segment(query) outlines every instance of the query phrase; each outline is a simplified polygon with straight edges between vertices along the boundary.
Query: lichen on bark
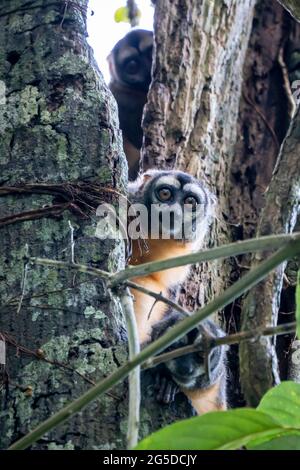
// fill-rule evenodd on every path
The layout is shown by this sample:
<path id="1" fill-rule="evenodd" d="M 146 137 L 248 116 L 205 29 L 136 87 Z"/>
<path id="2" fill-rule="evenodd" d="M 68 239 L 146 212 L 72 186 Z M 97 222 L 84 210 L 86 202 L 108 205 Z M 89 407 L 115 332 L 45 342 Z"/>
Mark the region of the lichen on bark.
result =
<path id="1" fill-rule="evenodd" d="M 78 213 L 64 212 L 58 217 L 29 220 L 0 228 L 2 243 L 0 255 L 1 276 L 0 291 L 0 328 L 7 336 L 7 361 L 3 375 L 1 407 L 1 448 L 6 448 L 15 440 L 91 386 L 91 382 L 107 375 L 127 359 L 126 337 L 120 303 L 101 280 L 48 268 L 30 266 L 24 287 L 22 281 L 27 244 L 30 255 L 70 260 L 70 221 L 75 230 L 75 260 L 109 270 L 116 270 L 125 266 L 124 247 L 122 240 L 100 240 L 95 237 L 97 219 L 87 210 L 89 216 L 85 219 Z M 0 186 L 7 187 L 29 183 L 60 184 L 83 182 L 108 187 L 124 193 L 126 182 L 126 164 L 122 149 L 115 102 L 103 81 L 86 40 L 86 0 L 68 4 L 39 1 L 10 0 L 1 6 L 0 25 L 0 79 L 5 86 L 5 99 L 0 105 Z M 97 401 L 67 423 L 45 436 L 33 448 L 112 448 L 124 446 L 125 433 L 122 421 L 126 421 L 126 384 L 121 384 L 116 390 Z M 0 218 L 48 206 L 58 202 L 57 196 L 43 194 L 11 195 L 0 197 Z M 48 362 L 35 356 L 36 350 L 41 350 Z M 23 301 L 18 314 L 18 307 L 23 289 Z"/>

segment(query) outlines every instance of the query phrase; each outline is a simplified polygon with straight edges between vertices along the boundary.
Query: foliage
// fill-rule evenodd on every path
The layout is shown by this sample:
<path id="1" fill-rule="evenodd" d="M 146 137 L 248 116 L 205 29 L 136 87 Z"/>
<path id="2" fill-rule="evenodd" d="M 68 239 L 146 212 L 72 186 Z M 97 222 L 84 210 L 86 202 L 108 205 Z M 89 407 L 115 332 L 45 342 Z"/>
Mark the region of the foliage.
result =
<path id="1" fill-rule="evenodd" d="M 131 23 L 131 21 L 129 15 L 129 11 L 127 6 L 124 6 L 119 8 L 115 11 L 114 18 L 115 22 L 118 23 L 123 22 L 127 23 Z M 137 10 L 137 18 L 138 20 L 141 16 L 141 14 L 140 10 Z"/>
<path id="2" fill-rule="evenodd" d="M 300 340 L 300 272 L 299 270 L 297 278 L 296 297 L 296 313 L 297 331 L 297 335 Z"/>
<path id="3" fill-rule="evenodd" d="M 126 23 L 130 23 L 128 11 L 128 7 L 124 6 L 117 9 L 114 15 L 114 19 L 116 23 L 124 22 Z"/>
<path id="4" fill-rule="evenodd" d="M 256 409 L 239 409 L 220 412 L 213 412 L 194 418 L 175 423 L 149 436 L 140 442 L 136 449 L 143 450 L 154 450 L 158 449 L 177 450 L 232 450 L 244 447 L 248 449 L 266 449 L 270 450 L 289 449 L 300 450 L 300 385 L 293 382 L 284 382 L 267 392 Z"/>

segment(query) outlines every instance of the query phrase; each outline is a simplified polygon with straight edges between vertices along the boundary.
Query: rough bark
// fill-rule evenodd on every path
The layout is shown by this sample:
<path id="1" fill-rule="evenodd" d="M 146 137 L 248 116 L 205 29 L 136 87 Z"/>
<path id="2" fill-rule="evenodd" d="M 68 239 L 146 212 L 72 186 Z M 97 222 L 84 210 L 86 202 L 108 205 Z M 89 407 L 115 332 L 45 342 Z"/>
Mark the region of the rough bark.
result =
<path id="1" fill-rule="evenodd" d="M 74 205 L 81 207 L 79 212 L 65 211 L 58 216 L 16 223 L 1 228 L 0 330 L 6 335 L 7 360 L 3 376 L 1 408 L 1 448 L 5 448 L 92 385 L 84 377 L 95 381 L 108 374 L 127 358 L 126 335 L 119 301 L 106 287 L 104 283 L 88 277 L 43 267 L 30 267 L 25 284 L 22 279 L 27 243 L 30 255 L 70 260 L 70 221 L 75 230 L 75 257 L 77 261 L 112 271 L 124 267 L 124 248 L 122 242 L 110 240 L 103 242 L 95 237 L 96 219 L 92 212 L 74 196 Z M 86 41 L 86 0 L 68 3 L 67 9 L 64 2 L 12 0 L 0 2 L 0 78 L 5 86 L 6 98 L 1 100 L 0 111 L 0 188 L 39 182 L 46 184 L 64 184 L 84 182 L 88 191 L 89 184 L 108 187 L 120 191 L 124 190 L 126 165 L 122 150 L 115 103 L 96 69 L 90 49 Z M 45 436 L 33 447 L 38 449 L 111 448 L 123 446 L 126 435 L 127 393 L 125 384 L 121 384 L 113 393 L 95 402 L 64 425 Z M 19 196 L 13 193 L 0 197 L 0 218 L 64 202 L 60 198 L 51 194 L 29 194 Z M 51 364 L 43 360 L 44 355 L 47 359 L 61 364 Z M 106 198 L 104 192 L 97 202 Z M 81 216 L 83 212 L 89 216 L 85 219 Z"/>
<path id="2" fill-rule="evenodd" d="M 207 182 L 216 194 L 218 200 L 216 221 L 210 237 L 210 243 L 228 241 L 228 230 L 222 214 L 228 214 L 228 203 L 226 191 L 236 135 L 237 119 L 242 80 L 242 71 L 251 25 L 254 1 L 248 0 L 236 2 L 177 0 L 178 1 L 156 1 L 154 28 L 155 32 L 155 59 L 153 71 L 154 75 L 144 116 L 144 132 L 143 167 L 176 168 L 186 170 Z M 228 269 L 222 270 L 220 263 L 212 263 L 209 268 L 203 267 L 194 271 L 188 285 L 183 288 L 182 301 L 191 309 L 205 301 L 213 293 L 219 292 L 228 282 Z"/>
<path id="3" fill-rule="evenodd" d="M 256 6 L 251 36 L 244 67 L 244 79 L 239 119 L 238 136 L 232 170 L 230 197 L 230 221 L 233 227 L 234 239 L 244 239 L 259 235 L 257 228 L 260 216 L 264 218 L 268 210 L 261 215 L 265 202 L 265 193 L 270 182 L 280 146 L 286 134 L 291 116 L 290 102 L 291 98 L 287 76 L 290 71 L 291 82 L 298 77 L 297 59 L 300 28 L 278 3 L 271 0 L 260 0 Z M 262 394 L 278 380 L 278 374 L 273 340 L 261 341 L 265 347 L 258 348 L 257 343 L 247 343 L 241 347 L 248 351 L 241 357 L 247 362 L 241 364 L 244 391 L 249 404 L 257 404 Z M 242 314 L 243 319 L 241 328 L 251 327 L 250 322 L 265 326 L 277 322 L 278 306 L 273 302 L 273 318 L 269 309 L 265 309 L 266 304 L 271 307 L 270 297 L 266 300 L 258 296 L 258 290 L 255 290 L 256 306 L 250 319 L 246 320 L 246 311 Z M 244 269 L 250 266 L 251 260 L 249 256 L 243 256 L 235 263 L 234 276 L 239 277 Z M 235 329 L 235 322 L 239 328 L 241 307 L 239 301 L 227 315 Z M 279 282 L 276 295 L 279 302 L 281 287 Z M 282 294 L 283 305 L 288 292 Z M 288 321 L 286 316 L 280 320 Z M 253 363 L 257 364 L 255 368 L 251 367 Z M 270 230 L 276 231 L 275 225 Z M 274 212 L 270 208 L 270 214 Z"/>
<path id="4" fill-rule="evenodd" d="M 30 255 L 71 261 L 71 249 L 69 220 L 74 228 L 75 261 L 96 266 L 109 272 L 124 268 L 124 246 L 117 240 L 101 241 L 95 237 L 97 223 L 92 207 L 111 198 L 112 192 L 100 191 L 101 198 L 89 193 L 90 184 L 122 192 L 126 184 L 126 165 L 120 141 L 115 102 L 98 72 L 86 40 L 86 0 L 64 4 L 41 1 L 12 0 L 0 3 L 0 41 L 2 54 L 0 58 L 0 85 L 5 84 L 6 96 L 0 105 L 0 194 L 0 224 L 2 237 L 0 299 L 0 332 L 6 333 L 8 357 L 6 367 L 1 371 L 3 379 L 1 407 L 1 448 L 6 447 L 80 394 L 95 381 L 107 375 L 127 359 L 126 335 L 119 299 L 101 282 L 82 274 L 77 275 L 44 267 L 30 267 L 24 287 L 22 281 L 27 244 Z M 33 448 L 53 449 L 124 448 L 126 443 L 128 400 L 126 382 L 39 441 Z M 179 397 L 172 406 L 157 404 L 153 372 L 143 375 L 143 406 L 141 412 L 141 437 L 173 421 L 191 415 L 191 406 Z M 4 189 L 21 184 L 55 184 L 68 190 L 69 195 L 78 190 L 78 184 L 84 184 L 85 192 L 70 199 L 73 211 L 51 213 L 49 218 L 28 219 L 28 211 L 47 208 L 65 202 L 52 194 L 28 194 L 19 196 Z M 17 223 L 5 225 L 12 214 Z M 26 222 L 20 222 L 26 211 Z"/>
<path id="5" fill-rule="evenodd" d="M 264 202 L 264 194 L 269 184 L 277 157 L 280 145 L 286 134 L 289 123 L 287 100 L 282 71 L 279 64 L 279 53 L 284 44 L 286 35 L 290 28 L 290 24 L 282 7 L 272 0 L 262 0 L 257 3 L 254 18 L 250 40 L 244 67 L 244 79 L 239 114 L 237 140 L 231 174 L 230 203 L 230 221 L 234 229 L 234 236 L 239 239 L 251 238 L 255 235 L 258 218 Z"/>
<path id="6" fill-rule="evenodd" d="M 293 231 L 297 220 L 300 198 L 300 161 L 299 156 L 300 146 L 299 142 L 300 132 L 300 113 L 299 107 L 281 149 L 266 196 L 265 204 L 260 216 L 257 233 L 258 236 L 280 233 L 289 233 Z M 241 344 L 240 349 L 241 381 L 248 404 L 256 406 L 264 393 L 280 380 L 274 339 L 262 338 L 258 340 Z M 277 324 L 278 315 L 285 263 L 249 293 L 246 297 L 242 314 L 242 329 L 251 330 L 256 327 L 268 326 Z M 266 254 L 253 256 L 252 266 L 256 265 Z M 255 362 L 256 367 L 250 367 Z"/>
<path id="7" fill-rule="evenodd" d="M 143 167 L 178 168 L 186 170 L 208 182 L 217 197 L 218 207 L 216 221 L 209 238 L 211 244 L 251 237 L 257 232 L 257 224 L 264 202 L 264 193 L 269 184 L 280 146 L 288 129 L 290 117 L 290 101 L 281 60 L 297 74 L 297 61 L 299 32 L 292 19 L 275 0 L 261 0 L 256 3 L 255 16 L 252 24 L 255 2 L 196 2 L 179 0 L 175 2 L 156 2 L 155 21 L 155 49 L 154 76 L 144 117 Z M 242 266 L 247 266 L 249 259 L 245 257 L 238 260 L 232 260 L 231 266 L 214 263 L 194 270 L 188 283 L 182 289 L 181 301 L 192 310 L 241 275 Z M 240 306 L 238 302 L 226 311 L 226 328 L 231 331 L 239 329 Z M 233 353 L 235 379 L 231 379 L 236 404 L 243 403 L 238 390 L 237 347 Z M 248 365 L 254 363 L 256 355 L 248 357 Z M 245 55 L 250 31 L 251 37 L 246 59 Z"/>

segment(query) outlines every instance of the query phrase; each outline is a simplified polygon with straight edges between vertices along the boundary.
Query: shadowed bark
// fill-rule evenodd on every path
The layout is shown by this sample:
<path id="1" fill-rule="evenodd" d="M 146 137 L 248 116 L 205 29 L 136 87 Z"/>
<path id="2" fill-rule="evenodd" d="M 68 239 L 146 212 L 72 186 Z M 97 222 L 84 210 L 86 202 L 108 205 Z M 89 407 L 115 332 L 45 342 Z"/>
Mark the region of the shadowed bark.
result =
<path id="1" fill-rule="evenodd" d="M 280 4 L 284 6 L 291 14 L 293 17 L 299 21 L 300 21 L 300 6 L 298 0 L 278 0 Z"/>
<path id="2" fill-rule="evenodd" d="M 276 226 L 272 204 L 262 211 L 266 203 L 264 194 L 270 183 L 280 146 L 287 132 L 291 117 L 291 92 L 289 80 L 293 81 L 298 78 L 299 68 L 297 58 L 299 43 L 300 27 L 280 5 L 272 0 L 261 0 L 256 6 L 251 37 L 244 66 L 244 80 L 240 110 L 238 137 L 232 171 L 232 184 L 230 192 L 230 222 L 232 223 L 234 240 L 244 239 L 261 234 L 257 224 L 264 224 L 264 220 L 269 221 L 269 233 L 281 233 L 285 231 L 283 225 Z M 262 340 L 260 348 L 256 342 L 247 343 L 242 345 L 241 365 L 243 388 L 249 404 L 256 405 L 264 392 L 279 381 L 276 356 L 273 339 Z M 281 281 L 273 290 L 273 296 L 269 293 L 265 299 L 266 290 L 262 286 L 255 289 L 252 300 L 256 299 L 251 310 L 244 308 L 242 315 L 242 329 L 254 327 L 254 323 L 261 326 L 276 324 L 277 320 L 280 296 L 284 305 L 287 296 L 291 297 L 291 291 L 281 294 Z M 248 255 L 238 259 L 233 274 L 237 279 L 245 269 L 249 268 L 252 260 Z M 237 303 L 227 315 L 232 328 L 239 327 L 241 304 Z M 273 186 L 274 196 L 278 190 L 278 200 L 286 201 L 279 186 Z M 282 316 L 281 322 L 289 321 L 291 317 Z M 284 186 L 288 187 L 289 177 Z M 238 391 L 238 382 L 234 388 Z M 258 295 L 260 289 L 264 294 Z"/>
<path id="3" fill-rule="evenodd" d="M 299 142 L 300 132 L 300 113 L 298 109 L 281 149 L 266 196 L 265 203 L 258 224 L 257 236 L 280 233 L 291 233 L 295 227 L 300 203 L 300 161 L 299 156 L 300 146 Z M 274 339 L 262 338 L 261 339 L 241 344 L 240 348 L 241 380 L 244 392 L 249 405 L 256 406 L 264 393 L 280 381 Z M 251 330 L 256 327 L 269 326 L 277 323 L 280 300 L 285 263 L 255 288 L 246 296 L 242 313 L 242 330 Z M 261 254 L 253 257 L 251 265 L 255 266 L 265 255 Z"/>

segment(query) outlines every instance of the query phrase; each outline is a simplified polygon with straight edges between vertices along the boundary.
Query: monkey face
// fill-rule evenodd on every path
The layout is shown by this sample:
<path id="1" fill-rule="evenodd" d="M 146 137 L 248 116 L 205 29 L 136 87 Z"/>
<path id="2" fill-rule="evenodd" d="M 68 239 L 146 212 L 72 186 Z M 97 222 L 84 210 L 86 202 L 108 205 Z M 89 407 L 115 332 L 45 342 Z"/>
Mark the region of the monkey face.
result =
<path id="1" fill-rule="evenodd" d="M 186 389 L 205 388 L 209 386 L 214 380 L 221 358 L 221 348 L 216 348 L 210 352 L 208 358 L 203 351 L 199 350 L 198 352 L 192 353 L 170 360 L 165 364 L 168 370 L 171 372 L 173 380 L 181 387 Z M 195 335 L 195 331 L 192 332 L 182 340 L 175 343 L 172 347 L 172 349 L 183 347 L 188 345 L 195 341 L 201 342 L 201 334 L 193 340 L 191 336 Z"/>
<path id="2" fill-rule="evenodd" d="M 143 192 L 144 196 L 144 203 L 147 208 L 150 238 L 155 239 L 170 239 L 190 241 L 197 241 L 206 234 L 211 214 L 211 201 L 209 191 L 201 183 L 191 176 L 185 173 L 178 171 L 148 171 L 144 176 Z"/>
<path id="3" fill-rule="evenodd" d="M 218 380 L 224 369 L 226 347 L 219 346 L 207 352 L 207 337 L 211 337 L 215 338 L 224 336 L 223 331 L 211 320 L 207 319 L 184 336 L 167 348 L 164 352 L 172 351 L 193 344 L 197 344 L 197 352 L 190 353 L 170 360 L 164 363 L 165 366 L 171 375 L 174 382 L 179 386 L 187 390 L 191 390 L 199 388 L 207 388 Z M 172 312 L 152 328 L 152 340 L 155 340 L 165 333 L 179 321 L 186 317 L 182 314 Z"/>
<path id="4" fill-rule="evenodd" d="M 116 44 L 108 58 L 111 75 L 114 81 L 124 86 L 132 87 L 147 92 L 151 81 L 152 52 L 153 46 L 153 35 L 151 31 L 138 29 L 130 32 Z"/>

